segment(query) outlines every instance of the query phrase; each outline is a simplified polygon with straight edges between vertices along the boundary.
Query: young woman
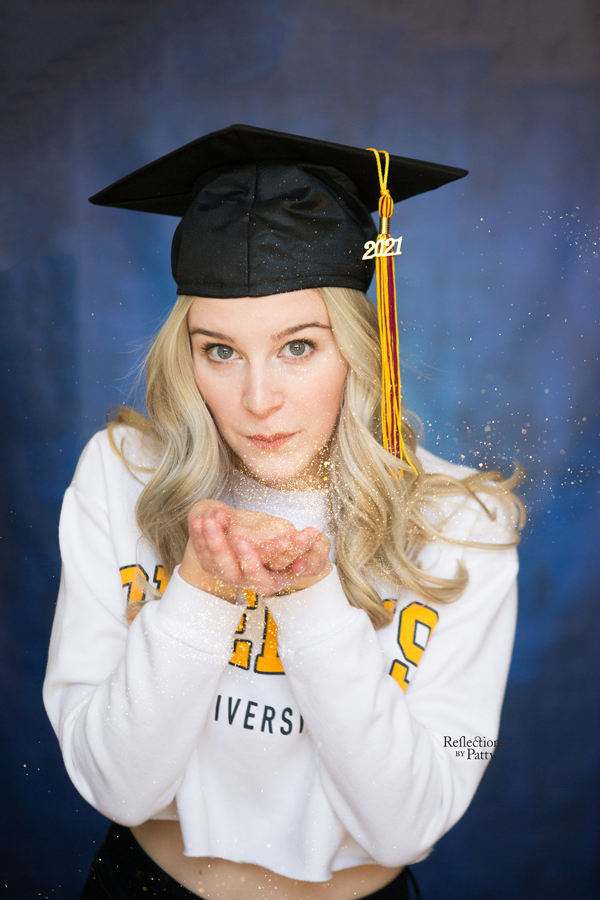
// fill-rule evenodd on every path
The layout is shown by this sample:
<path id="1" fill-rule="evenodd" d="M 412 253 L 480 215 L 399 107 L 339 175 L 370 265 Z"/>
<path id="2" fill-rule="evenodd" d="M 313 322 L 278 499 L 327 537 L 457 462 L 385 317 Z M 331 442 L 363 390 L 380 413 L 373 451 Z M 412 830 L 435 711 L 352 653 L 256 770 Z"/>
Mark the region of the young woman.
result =
<path id="1" fill-rule="evenodd" d="M 132 196 L 105 201 L 141 208 L 140 191 L 167 212 L 183 197 L 184 215 L 174 241 L 174 269 L 180 297 L 150 351 L 147 366 L 147 417 L 125 410 L 87 446 L 67 494 L 61 522 L 63 576 L 44 695 L 71 779 L 83 796 L 113 822 L 81 898 L 205 896 L 208 900 L 397 898 L 408 897 L 407 864 L 420 860 L 466 810 L 494 748 L 514 629 L 517 504 L 496 473 L 477 473 L 439 460 L 421 448 L 407 419 L 402 420 L 403 454 L 393 455 L 381 445 L 381 350 L 375 309 L 363 293 L 372 271 L 352 249 L 373 234 L 356 161 L 366 162 L 362 151 L 237 126 L 197 142 L 116 184 Z M 391 159 L 406 183 L 411 164 L 427 175 L 432 166 Z"/>

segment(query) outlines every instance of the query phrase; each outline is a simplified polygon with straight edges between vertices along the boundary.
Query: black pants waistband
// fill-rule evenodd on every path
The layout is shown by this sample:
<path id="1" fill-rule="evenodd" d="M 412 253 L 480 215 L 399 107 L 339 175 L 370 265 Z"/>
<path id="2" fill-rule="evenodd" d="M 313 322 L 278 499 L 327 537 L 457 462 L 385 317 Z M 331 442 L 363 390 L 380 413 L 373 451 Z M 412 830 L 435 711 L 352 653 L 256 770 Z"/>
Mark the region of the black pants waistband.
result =
<path id="1" fill-rule="evenodd" d="M 150 900 L 155 897 L 164 900 L 187 900 L 198 897 L 171 877 L 149 857 L 135 839 L 129 828 L 112 824 L 109 829 L 107 836 L 94 861 L 87 881 L 79 900 Z M 413 886 L 415 900 L 421 899 L 413 874 L 406 868 L 388 885 L 363 900 L 411 900 L 409 885 Z"/>

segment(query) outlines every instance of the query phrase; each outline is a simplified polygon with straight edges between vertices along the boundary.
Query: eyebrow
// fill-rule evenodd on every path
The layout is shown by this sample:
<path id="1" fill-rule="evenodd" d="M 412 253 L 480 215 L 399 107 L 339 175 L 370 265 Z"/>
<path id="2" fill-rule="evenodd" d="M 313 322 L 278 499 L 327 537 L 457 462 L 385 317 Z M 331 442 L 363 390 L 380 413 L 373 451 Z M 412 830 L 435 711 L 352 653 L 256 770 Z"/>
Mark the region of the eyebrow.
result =
<path id="1" fill-rule="evenodd" d="M 278 340 L 291 335 L 299 331 L 309 328 L 321 328 L 327 330 L 332 330 L 331 327 L 318 322 L 304 323 L 290 327 L 276 334 L 272 335 L 272 340 Z M 197 327 L 190 330 L 190 337 L 196 334 L 203 335 L 227 342 L 234 342 L 232 338 L 224 334 Z"/>

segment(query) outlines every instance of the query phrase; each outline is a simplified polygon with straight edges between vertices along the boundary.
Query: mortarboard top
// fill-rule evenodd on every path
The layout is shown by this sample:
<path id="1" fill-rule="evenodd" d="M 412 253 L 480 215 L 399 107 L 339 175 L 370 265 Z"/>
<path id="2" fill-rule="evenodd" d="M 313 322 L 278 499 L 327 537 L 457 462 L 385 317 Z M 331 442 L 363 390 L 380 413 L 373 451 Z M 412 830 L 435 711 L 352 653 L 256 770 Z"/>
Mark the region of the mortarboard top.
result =
<path id="1" fill-rule="evenodd" d="M 364 149 L 242 125 L 234 125 L 197 139 L 129 174 L 89 199 L 94 204 L 173 215 L 182 217 L 173 241 L 172 267 L 179 293 L 216 297 L 259 296 L 320 286 L 342 286 L 366 290 L 372 277 L 374 263 L 362 259 L 365 241 L 377 236 L 369 211 L 377 209 L 380 192 L 373 152 Z M 466 176 L 466 170 L 390 155 L 388 190 L 395 203 Z"/>
<path id="2" fill-rule="evenodd" d="M 380 194 L 373 154 L 367 150 L 321 140 L 238 124 L 209 134 L 194 140 L 125 176 L 89 199 L 94 204 L 173 215 L 183 217 L 191 201 L 193 186 L 200 175 L 221 165 L 287 160 L 331 166 L 346 174 L 355 184 L 362 201 L 371 213 L 378 208 Z M 466 170 L 413 159 L 390 155 L 390 166 L 387 186 L 395 203 L 447 184 L 468 174 Z"/>

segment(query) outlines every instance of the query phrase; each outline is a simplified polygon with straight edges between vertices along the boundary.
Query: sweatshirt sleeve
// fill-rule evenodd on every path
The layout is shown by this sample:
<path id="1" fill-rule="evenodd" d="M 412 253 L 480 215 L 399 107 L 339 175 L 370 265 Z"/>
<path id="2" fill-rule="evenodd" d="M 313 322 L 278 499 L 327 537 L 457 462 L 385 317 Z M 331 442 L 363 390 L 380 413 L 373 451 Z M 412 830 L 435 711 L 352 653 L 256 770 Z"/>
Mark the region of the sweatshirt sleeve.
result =
<path id="1" fill-rule="evenodd" d="M 462 815 L 472 799 L 494 747 L 515 629 L 517 559 L 514 549 L 475 549 L 435 540 L 426 550 L 423 563 L 433 574 L 454 576 L 458 559 L 467 567 L 469 582 L 462 596 L 451 604 L 430 603 L 440 617 L 414 676 L 405 693 L 390 675 L 380 640 L 365 612 L 349 606 L 336 571 L 309 589 L 269 602 L 277 624 L 280 650 L 286 672 L 316 748 L 321 779 L 331 805 L 350 834 L 380 865 L 393 866 L 417 862 Z M 503 541 L 501 528 L 477 536 L 458 528 L 457 536 L 495 542 Z M 399 599 L 397 613 L 411 602 L 424 599 L 410 595 Z M 398 614 L 390 628 L 398 631 Z"/>
<path id="2" fill-rule="evenodd" d="M 120 535 L 111 528 L 110 499 L 101 467 L 92 447 L 80 466 L 76 481 L 67 492 L 62 511 L 60 531 L 63 570 L 44 689 L 45 707 L 59 739 L 68 774 L 84 798 L 107 817 L 126 825 L 139 824 L 166 807 L 172 801 L 203 728 L 219 677 L 231 654 L 232 637 L 240 618 L 239 608 L 186 584 L 175 571 L 161 600 L 146 603 L 129 629 L 126 620 L 117 549 Z"/>

